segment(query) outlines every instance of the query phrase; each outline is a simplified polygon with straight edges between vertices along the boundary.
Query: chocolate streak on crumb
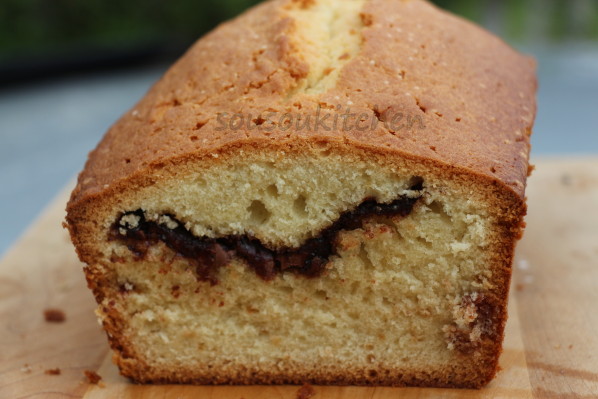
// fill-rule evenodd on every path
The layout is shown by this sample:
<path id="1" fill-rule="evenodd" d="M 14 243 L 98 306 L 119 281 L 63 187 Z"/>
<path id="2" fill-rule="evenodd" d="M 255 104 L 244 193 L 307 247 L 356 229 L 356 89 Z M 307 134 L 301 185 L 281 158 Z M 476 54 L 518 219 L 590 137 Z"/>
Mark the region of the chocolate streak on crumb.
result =
<path id="1" fill-rule="evenodd" d="M 87 379 L 89 383 L 94 384 L 98 384 L 102 379 L 102 377 L 94 371 L 86 370 L 85 369 L 84 374 Z"/>
<path id="2" fill-rule="evenodd" d="M 313 238 L 309 239 L 299 248 L 283 248 L 276 250 L 269 249 L 258 240 L 246 235 L 232 235 L 220 238 L 196 237 L 182 226 L 185 225 L 170 215 L 162 215 L 177 223 L 177 227 L 171 230 L 166 225 L 147 220 L 142 210 L 121 214 L 111 228 L 109 239 L 122 242 L 138 259 L 145 257 L 149 247 L 161 241 L 171 249 L 189 260 L 195 268 L 199 280 L 210 282 L 213 286 L 219 282 L 216 277 L 219 269 L 229 263 L 234 256 L 242 257 L 259 277 L 266 281 L 274 279 L 278 273 L 289 272 L 311 278 L 319 277 L 323 272 L 331 256 L 336 254 L 336 242 L 340 230 L 352 230 L 360 228 L 366 219 L 373 216 L 393 217 L 397 216 L 404 217 L 410 214 L 419 198 L 412 198 L 404 196 L 388 204 L 381 204 L 372 199 L 367 199 L 354 210 L 342 213 L 337 221 Z M 122 218 L 133 214 L 139 220 L 135 227 L 126 229 L 119 223 Z M 411 190 L 422 190 L 421 182 Z"/>
<path id="3" fill-rule="evenodd" d="M 47 375 L 60 375 L 61 373 L 61 372 L 60 368 L 55 368 L 53 369 L 48 369 L 43 372 Z"/>
<path id="4" fill-rule="evenodd" d="M 302 387 L 297 391 L 296 398 L 299 399 L 308 399 L 314 396 L 315 396 L 316 393 L 314 389 L 310 384 L 306 383 L 304 383 Z"/>
<path id="5" fill-rule="evenodd" d="M 65 313 L 62 310 L 49 308 L 51 309 L 48 309 L 44 310 L 44 317 L 47 322 L 58 323 L 64 322 L 66 319 Z"/>

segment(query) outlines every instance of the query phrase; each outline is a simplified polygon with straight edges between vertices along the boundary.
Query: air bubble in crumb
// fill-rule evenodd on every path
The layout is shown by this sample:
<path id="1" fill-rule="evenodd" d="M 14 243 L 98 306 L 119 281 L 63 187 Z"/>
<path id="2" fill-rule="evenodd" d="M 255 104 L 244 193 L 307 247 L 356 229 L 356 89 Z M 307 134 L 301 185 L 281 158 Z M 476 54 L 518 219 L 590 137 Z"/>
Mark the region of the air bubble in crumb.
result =
<path id="1" fill-rule="evenodd" d="M 250 214 L 250 219 L 253 223 L 260 224 L 264 223 L 270 218 L 271 214 L 262 202 L 255 199 L 248 208 L 249 216 Z"/>

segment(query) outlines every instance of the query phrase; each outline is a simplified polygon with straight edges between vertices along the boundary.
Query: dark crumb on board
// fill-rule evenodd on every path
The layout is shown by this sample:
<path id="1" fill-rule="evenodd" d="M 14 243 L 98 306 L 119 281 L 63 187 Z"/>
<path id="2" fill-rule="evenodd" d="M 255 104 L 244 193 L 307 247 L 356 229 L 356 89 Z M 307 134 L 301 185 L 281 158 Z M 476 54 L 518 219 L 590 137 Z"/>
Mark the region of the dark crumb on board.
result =
<path id="1" fill-rule="evenodd" d="M 85 369 L 84 374 L 87 379 L 89 383 L 93 384 L 97 384 L 101 381 L 102 377 L 94 371 L 86 370 Z"/>
<path id="2" fill-rule="evenodd" d="M 516 290 L 520 292 L 524 290 L 525 286 L 522 284 L 516 284 Z"/>
<path id="3" fill-rule="evenodd" d="M 304 383 L 302 387 L 298 389 L 296 396 L 297 399 L 308 399 L 313 397 L 316 393 L 314 389 L 310 384 L 306 383 Z"/>
<path id="4" fill-rule="evenodd" d="M 53 369 L 48 369 L 43 372 L 47 375 L 60 375 L 61 373 L 61 372 L 60 368 L 55 368 Z"/>
<path id="5" fill-rule="evenodd" d="M 45 310 L 44 311 L 44 317 L 46 321 L 46 322 L 59 323 L 64 322 L 66 319 L 65 313 L 62 310 L 50 308 Z"/>

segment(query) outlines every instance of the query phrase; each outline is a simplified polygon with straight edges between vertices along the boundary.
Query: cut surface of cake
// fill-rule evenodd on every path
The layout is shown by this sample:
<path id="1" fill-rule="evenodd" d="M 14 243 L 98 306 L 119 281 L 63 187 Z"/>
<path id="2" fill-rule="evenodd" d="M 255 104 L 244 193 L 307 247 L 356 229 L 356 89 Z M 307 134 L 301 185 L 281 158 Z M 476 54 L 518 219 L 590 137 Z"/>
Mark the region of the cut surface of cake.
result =
<path id="1" fill-rule="evenodd" d="M 295 384 L 400 385 L 480 388 L 496 374 L 503 337 L 514 247 L 522 233 L 531 131 L 535 113 L 535 63 L 478 27 L 422 1 L 360 0 L 273 0 L 258 5 L 199 40 L 134 107 L 111 128 L 90 156 L 67 207 L 67 225 L 98 305 L 97 311 L 122 374 L 138 382 L 213 384 Z"/>

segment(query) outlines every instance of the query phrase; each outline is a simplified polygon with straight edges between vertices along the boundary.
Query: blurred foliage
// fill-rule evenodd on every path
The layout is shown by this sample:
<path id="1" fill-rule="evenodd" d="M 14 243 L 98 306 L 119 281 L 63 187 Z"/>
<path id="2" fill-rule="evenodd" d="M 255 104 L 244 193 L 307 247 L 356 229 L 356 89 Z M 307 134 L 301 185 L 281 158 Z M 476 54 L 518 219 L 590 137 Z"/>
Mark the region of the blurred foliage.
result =
<path id="1" fill-rule="evenodd" d="M 529 14 L 528 5 L 524 2 L 520 0 L 505 0 L 506 4 L 506 15 L 505 19 L 507 22 L 505 29 L 508 36 L 517 38 L 522 37 L 525 35 L 527 23 L 526 23 Z M 542 12 L 537 9 L 535 16 Z M 560 3 L 564 5 L 564 2 Z"/>
<path id="2" fill-rule="evenodd" d="M 0 0 L 0 59 L 34 52 L 49 53 L 70 48 L 93 47 L 124 48 L 140 43 L 175 43 L 187 45 L 220 22 L 232 17 L 260 0 L 22 0 Z M 598 0 L 434 0 L 437 5 L 487 26 L 514 41 L 539 40 L 598 39 Z"/>
<path id="3" fill-rule="evenodd" d="M 462 16 L 474 21 L 479 21 L 482 19 L 487 1 L 473 0 L 435 0 L 437 1 L 432 1 L 442 8 L 453 11 Z"/>
<path id="4" fill-rule="evenodd" d="M 51 52 L 67 48 L 77 48 L 83 46 L 116 47 L 129 46 L 136 43 L 167 42 L 187 43 L 213 28 L 216 24 L 233 16 L 259 1 L 257 0 L 174 0 L 170 1 L 156 0 L 0 0 L 0 55 L 14 55 L 34 51 Z"/>

